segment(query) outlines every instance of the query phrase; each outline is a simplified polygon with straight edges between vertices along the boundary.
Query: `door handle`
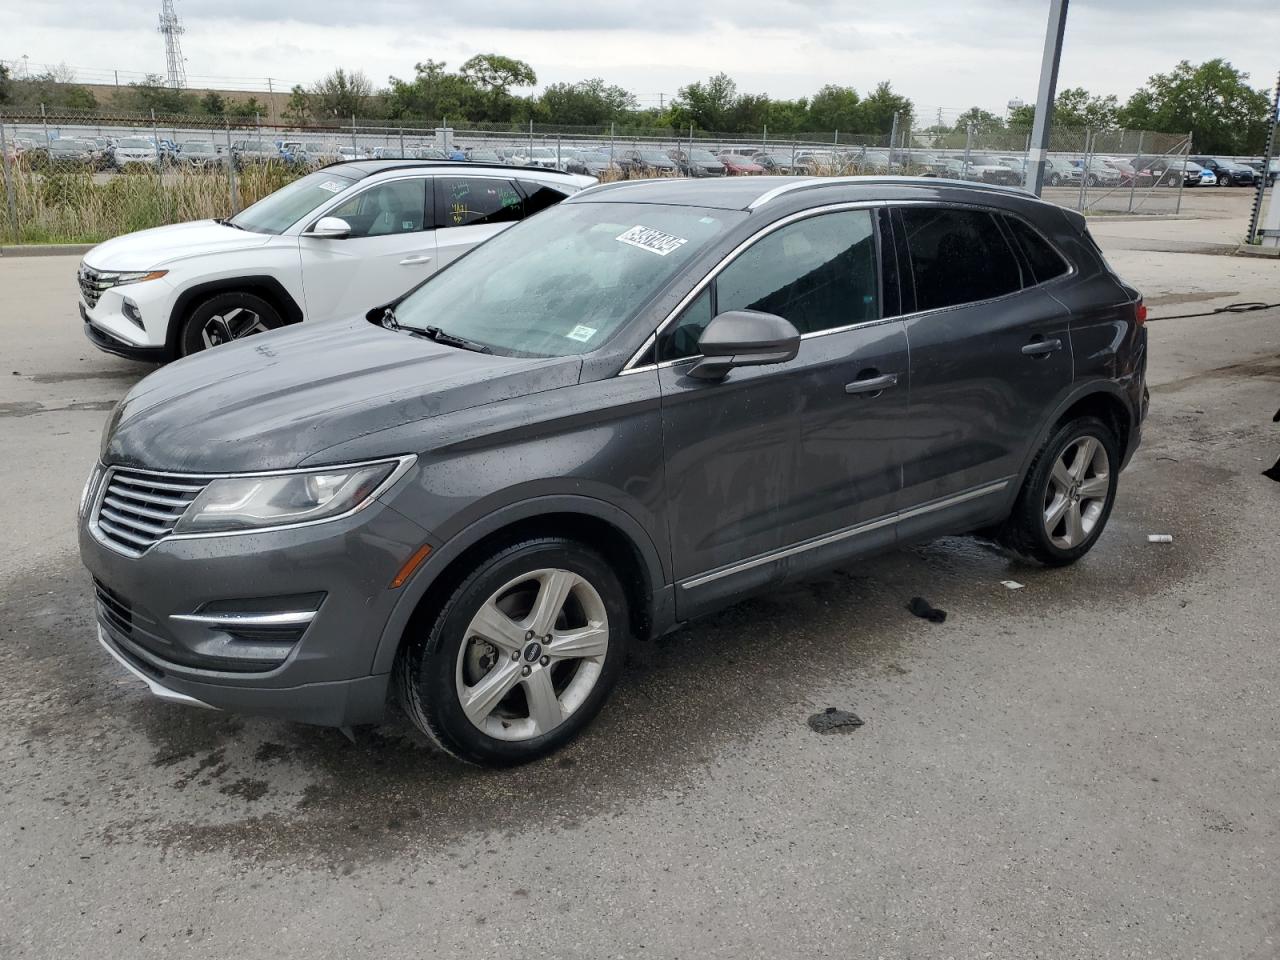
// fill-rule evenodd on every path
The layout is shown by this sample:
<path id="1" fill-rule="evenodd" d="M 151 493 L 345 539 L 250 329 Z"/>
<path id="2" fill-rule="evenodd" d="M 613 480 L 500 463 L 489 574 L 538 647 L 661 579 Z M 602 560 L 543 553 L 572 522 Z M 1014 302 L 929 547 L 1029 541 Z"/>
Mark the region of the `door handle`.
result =
<path id="1" fill-rule="evenodd" d="M 877 394 L 886 389 L 897 385 L 899 374 L 891 373 L 858 380 L 846 384 L 845 389 L 846 394 L 854 395 Z"/>
<path id="2" fill-rule="evenodd" d="M 1062 349 L 1063 345 L 1061 339 L 1052 339 L 1050 340 L 1036 340 L 1026 344 L 1021 348 L 1021 352 L 1025 355 L 1032 356 L 1044 356 L 1052 352 L 1057 351 Z"/>
<path id="3" fill-rule="evenodd" d="M 426 255 L 413 255 L 405 258 L 398 262 L 402 265 L 406 265 L 423 264 L 429 262 L 433 257 Z"/>

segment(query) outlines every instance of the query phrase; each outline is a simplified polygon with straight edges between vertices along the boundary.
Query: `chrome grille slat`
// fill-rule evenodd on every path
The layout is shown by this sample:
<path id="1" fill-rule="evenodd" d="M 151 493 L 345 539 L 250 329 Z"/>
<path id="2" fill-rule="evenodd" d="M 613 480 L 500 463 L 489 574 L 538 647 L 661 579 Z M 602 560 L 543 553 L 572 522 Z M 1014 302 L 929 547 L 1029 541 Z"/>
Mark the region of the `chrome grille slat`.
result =
<path id="1" fill-rule="evenodd" d="M 201 482 L 193 484 L 176 483 L 171 480 L 159 481 L 122 472 L 117 472 L 113 477 L 117 482 L 127 484 L 134 487 L 182 492 L 188 492 L 197 493 L 206 486 L 208 482 Z"/>
<path id="2" fill-rule="evenodd" d="M 102 491 L 94 507 L 93 525 L 100 539 L 121 552 L 137 557 L 171 534 L 190 505 L 213 478 L 153 474 L 133 469 L 111 468 L 104 482 Z"/>
<path id="3" fill-rule="evenodd" d="M 144 493 L 131 488 L 117 487 L 112 491 L 112 495 L 122 498 L 131 499 L 148 504 L 165 506 L 176 508 L 180 513 L 195 497 L 189 499 L 170 497 L 157 494 Z"/>
<path id="4" fill-rule="evenodd" d="M 120 526 L 124 526 L 160 537 L 172 532 L 173 524 L 159 525 L 149 523 L 139 518 L 131 517 L 112 508 L 104 505 L 101 511 L 101 516 Z"/>
<path id="5" fill-rule="evenodd" d="M 107 519 L 99 518 L 99 527 L 111 536 L 145 548 L 150 546 L 155 542 L 155 538 L 148 538 L 136 534 L 117 526 Z"/>
<path id="6" fill-rule="evenodd" d="M 155 509 L 149 506 L 144 506 L 131 500 L 127 501 L 116 496 L 108 495 L 102 500 L 105 506 L 157 520 L 166 521 L 174 520 L 181 512 L 176 514 L 172 511 L 167 512 Z"/>

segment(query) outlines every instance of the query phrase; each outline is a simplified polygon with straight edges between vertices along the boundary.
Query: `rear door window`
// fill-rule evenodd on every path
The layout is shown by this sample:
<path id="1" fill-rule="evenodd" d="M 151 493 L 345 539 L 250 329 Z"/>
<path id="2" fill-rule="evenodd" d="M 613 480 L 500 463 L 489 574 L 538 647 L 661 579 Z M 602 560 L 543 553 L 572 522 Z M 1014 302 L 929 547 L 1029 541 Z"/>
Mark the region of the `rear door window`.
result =
<path id="1" fill-rule="evenodd" d="M 436 177 L 437 209 L 441 227 L 445 228 L 505 223 L 518 221 L 524 217 L 524 199 L 513 182 L 506 179 L 474 177 L 446 177 Z"/>
<path id="2" fill-rule="evenodd" d="M 522 180 L 520 186 L 524 194 L 524 216 L 529 216 L 555 205 L 567 197 L 567 193 L 545 184 Z"/>
<path id="3" fill-rule="evenodd" d="M 1018 291 L 1022 286 L 1021 271 L 1017 260 L 992 215 L 984 210 L 941 207 L 911 206 L 900 209 L 913 272 L 917 312 L 989 300 Z"/>

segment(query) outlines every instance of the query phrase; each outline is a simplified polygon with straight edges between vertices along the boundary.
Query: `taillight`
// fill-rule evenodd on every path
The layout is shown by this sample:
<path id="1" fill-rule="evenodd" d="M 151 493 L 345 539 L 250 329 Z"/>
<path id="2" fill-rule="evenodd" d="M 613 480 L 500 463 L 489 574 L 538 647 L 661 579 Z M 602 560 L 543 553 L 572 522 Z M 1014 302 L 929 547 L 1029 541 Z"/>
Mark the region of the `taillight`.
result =
<path id="1" fill-rule="evenodd" d="M 1145 304 L 1140 298 L 1135 305 L 1135 321 L 1138 326 L 1144 326 L 1147 319 L 1148 312 Z"/>

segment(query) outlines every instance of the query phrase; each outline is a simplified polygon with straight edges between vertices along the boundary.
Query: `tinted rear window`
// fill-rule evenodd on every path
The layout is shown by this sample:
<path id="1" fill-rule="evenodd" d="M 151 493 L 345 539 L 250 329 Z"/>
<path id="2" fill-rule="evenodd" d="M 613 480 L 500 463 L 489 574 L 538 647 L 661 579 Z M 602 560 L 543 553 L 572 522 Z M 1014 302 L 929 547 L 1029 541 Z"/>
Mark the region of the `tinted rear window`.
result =
<path id="1" fill-rule="evenodd" d="M 985 211 L 950 208 L 904 207 L 901 212 L 913 269 L 918 312 L 990 299 L 1018 291 L 1022 285 L 1019 265 L 992 216 Z"/>
<path id="2" fill-rule="evenodd" d="M 1006 215 L 1005 221 L 1031 268 L 1034 278 L 1028 278 L 1029 282 L 1042 283 L 1068 273 L 1070 268 L 1065 259 L 1036 231 L 1020 219 Z"/>

